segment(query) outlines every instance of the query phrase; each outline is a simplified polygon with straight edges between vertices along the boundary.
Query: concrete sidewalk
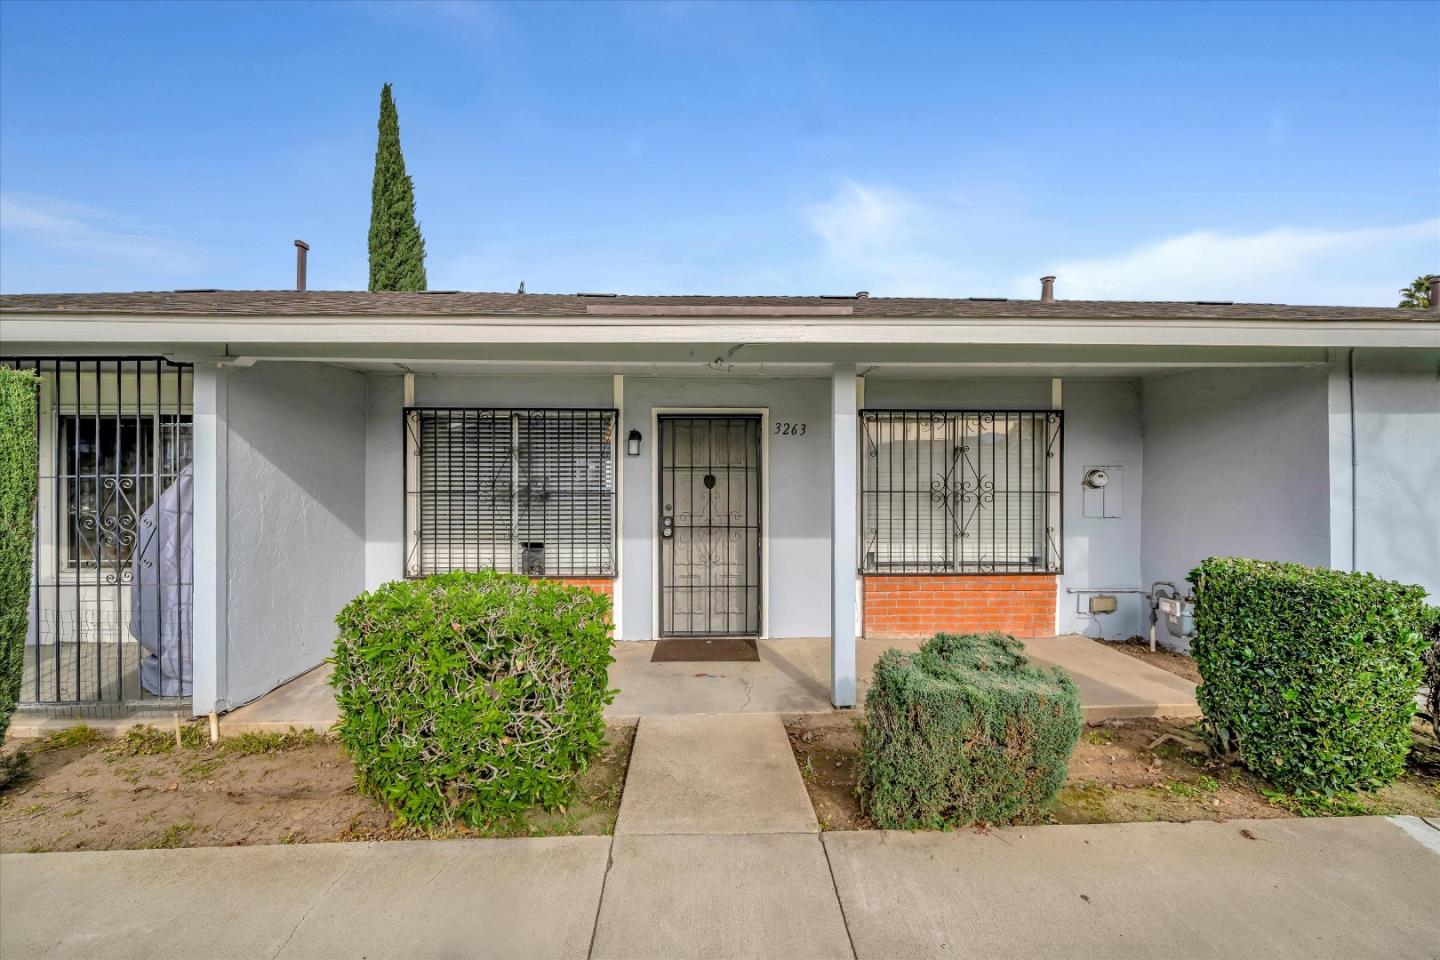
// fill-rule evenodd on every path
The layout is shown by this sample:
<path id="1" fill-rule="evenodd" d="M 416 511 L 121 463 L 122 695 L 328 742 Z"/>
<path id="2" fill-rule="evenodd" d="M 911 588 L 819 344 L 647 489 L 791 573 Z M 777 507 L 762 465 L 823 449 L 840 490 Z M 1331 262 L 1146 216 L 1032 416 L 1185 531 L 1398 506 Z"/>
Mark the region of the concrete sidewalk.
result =
<path id="1" fill-rule="evenodd" d="M 1434 958 L 1440 938 L 1440 832 L 1414 817 L 1011 828 L 986 832 L 775 834 L 411 842 L 0 856 L 0 954 L 6 958 L 465 957 L 1257 957 Z"/>

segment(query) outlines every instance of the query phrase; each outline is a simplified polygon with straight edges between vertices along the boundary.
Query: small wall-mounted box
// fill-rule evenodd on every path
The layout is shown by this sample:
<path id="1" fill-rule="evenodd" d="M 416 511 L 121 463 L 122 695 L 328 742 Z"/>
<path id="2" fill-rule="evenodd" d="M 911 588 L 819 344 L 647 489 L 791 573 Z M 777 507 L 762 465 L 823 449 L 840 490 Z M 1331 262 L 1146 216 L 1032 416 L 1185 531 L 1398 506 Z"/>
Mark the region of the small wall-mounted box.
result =
<path id="1" fill-rule="evenodd" d="M 1103 614 L 1114 613 L 1117 609 L 1118 604 L 1116 595 L 1104 594 L 1098 594 L 1089 597 L 1089 613 L 1094 614 Z"/>
<path id="2" fill-rule="evenodd" d="M 1123 493 L 1123 467 L 1116 465 L 1088 465 L 1082 468 L 1083 491 L 1082 498 L 1082 512 L 1084 517 L 1105 518 L 1118 518 L 1122 516 Z"/>

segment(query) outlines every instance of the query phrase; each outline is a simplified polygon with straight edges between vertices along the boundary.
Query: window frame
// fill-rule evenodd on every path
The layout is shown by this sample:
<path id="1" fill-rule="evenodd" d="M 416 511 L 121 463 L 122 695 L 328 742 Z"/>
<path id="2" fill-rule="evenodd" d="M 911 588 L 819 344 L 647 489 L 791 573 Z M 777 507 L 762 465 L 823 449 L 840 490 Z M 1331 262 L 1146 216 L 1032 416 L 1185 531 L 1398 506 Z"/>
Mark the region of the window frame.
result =
<path id="1" fill-rule="evenodd" d="M 415 579 L 446 572 L 497 570 L 548 579 L 613 580 L 619 578 L 620 552 L 620 409 L 613 407 L 455 405 L 451 404 L 429 405 L 412 404 L 402 408 L 402 518 L 404 529 L 401 545 L 403 578 Z M 522 485 L 512 481 L 510 492 L 511 515 L 509 543 L 512 561 L 507 570 L 495 565 L 457 565 L 442 569 L 425 569 L 421 509 L 425 491 L 420 486 L 420 466 L 422 455 L 418 429 L 426 413 L 471 414 L 508 415 L 518 432 L 519 419 L 526 415 L 576 415 L 566 422 L 574 424 L 599 416 L 609 418 L 609 489 L 598 488 L 594 496 L 609 497 L 608 537 L 584 538 L 580 542 L 599 544 L 602 562 L 596 567 L 554 569 L 526 575 L 521 514 L 518 504 Z M 520 474 L 518 437 L 513 436 L 509 454 L 513 478 Z M 492 556 L 500 541 L 493 539 L 490 543 Z M 602 558 L 609 556 L 608 570 Z"/>
<path id="2" fill-rule="evenodd" d="M 105 545 L 96 540 L 77 538 L 78 523 L 72 512 L 72 491 L 78 490 L 82 481 L 93 478 L 103 481 L 112 477 L 120 481 L 131 479 L 151 484 L 149 501 L 136 494 L 132 506 L 136 521 L 155 504 L 169 485 L 177 482 L 184 470 L 193 464 L 194 422 L 193 412 L 168 413 L 158 410 L 129 414 L 98 406 L 94 409 L 64 412 L 54 411 L 51 416 L 55 457 L 55 507 L 59 530 L 55 545 L 61 571 L 73 574 L 98 567 L 129 567 L 135 550 L 143 545 L 137 534 L 135 541 L 124 545 L 125 556 L 108 558 L 103 557 Z M 81 452 L 70 430 L 88 423 L 97 425 L 95 458 L 100 461 L 102 443 L 115 438 L 114 426 L 132 425 L 145 427 L 134 434 L 141 453 L 150 453 L 149 469 L 143 469 L 144 459 L 133 472 L 82 473 L 74 459 Z M 173 458 L 174 470 L 165 470 L 167 452 Z M 101 552 L 85 556 L 83 551 L 97 546 Z M 103 507 L 96 515 L 97 522 L 103 517 Z M 189 456 L 184 455 L 188 444 Z"/>
<path id="3" fill-rule="evenodd" d="M 1065 573 L 1064 558 L 1065 472 L 1063 411 L 1058 409 L 988 409 L 970 407 L 964 408 L 864 408 L 857 412 L 857 572 L 862 576 L 1057 576 Z M 867 467 L 872 459 L 867 448 L 874 442 L 878 454 L 880 439 L 871 437 L 868 427 L 876 423 L 894 424 L 924 421 L 958 424 L 964 418 L 978 418 L 981 423 L 993 423 L 995 418 L 1029 418 L 1033 426 L 1044 425 L 1043 448 L 1046 453 L 1043 489 L 1005 491 L 1007 495 L 1033 496 L 1044 500 L 1043 516 L 1054 520 L 1037 527 L 1043 552 L 1037 563 L 1016 560 L 964 559 L 962 526 L 957 525 L 938 541 L 931 531 L 929 548 L 940 542 L 945 548 L 945 560 L 921 559 L 927 545 L 921 542 L 923 531 L 916 538 L 915 561 L 906 560 L 909 540 L 889 541 L 900 545 L 902 560 L 878 562 L 879 518 L 874 538 L 870 534 L 871 510 L 880 511 L 866 498 L 879 496 L 878 479 Z M 947 481 L 943 488 L 926 483 L 929 490 L 946 489 L 951 496 L 956 492 L 948 472 L 934 479 Z M 959 470 L 960 448 L 950 453 L 950 469 Z M 926 492 L 918 486 L 899 492 L 918 496 Z M 1008 506 L 1005 535 L 1008 543 L 1010 518 Z M 878 559 L 869 559 L 873 547 Z M 955 523 L 947 515 L 945 523 Z"/>

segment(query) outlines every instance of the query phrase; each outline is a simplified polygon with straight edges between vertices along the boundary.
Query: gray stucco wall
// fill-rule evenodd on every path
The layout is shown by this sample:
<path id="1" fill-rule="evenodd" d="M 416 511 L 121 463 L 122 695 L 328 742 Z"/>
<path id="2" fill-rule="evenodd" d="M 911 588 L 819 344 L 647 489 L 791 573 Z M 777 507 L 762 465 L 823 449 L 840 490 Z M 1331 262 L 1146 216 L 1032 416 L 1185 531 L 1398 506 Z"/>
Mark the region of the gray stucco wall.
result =
<path id="1" fill-rule="evenodd" d="M 366 534 L 366 381 L 360 374 L 324 364 L 263 363 L 230 371 L 228 380 L 226 501 L 228 505 L 228 619 L 225 697 L 232 708 L 319 664 L 333 649 L 335 614 L 364 586 Z"/>
<path id="2" fill-rule="evenodd" d="M 1305 368 L 1200 370 L 1146 379 L 1142 384 L 1142 413 L 1144 436 L 1144 489 L 1141 560 L 1144 585 L 1164 579 L 1182 584 L 1188 571 L 1208 555 L 1234 555 L 1324 565 L 1330 561 L 1329 502 L 1328 371 L 1322 367 Z"/>
<path id="3" fill-rule="evenodd" d="M 1060 578 L 1058 608 L 1059 632 L 1121 638 L 1144 633 L 1148 626 L 1148 605 L 1140 594 L 1116 592 L 1117 612 L 1110 614 L 1090 615 L 1087 602 L 1094 594 L 1070 591 L 1143 589 L 1141 566 L 1143 507 L 1151 492 L 1145 474 L 1145 453 L 1142 446 L 1140 386 L 1136 380 L 1065 380 L 1063 390 L 1066 431 L 1064 509 L 1065 574 Z M 1119 516 L 1085 516 L 1083 478 L 1087 466 L 1110 467 L 1112 494 L 1118 477 L 1121 496 Z"/>
<path id="4" fill-rule="evenodd" d="M 636 428 L 644 437 L 641 457 L 622 457 L 620 634 L 624 640 L 654 638 L 655 410 L 694 408 L 767 408 L 771 426 L 766 437 L 769 583 L 765 598 L 770 636 L 778 638 L 829 635 L 829 520 L 831 477 L 828 379 L 699 377 L 672 378 L 625 376 L 621 436 Z M 1060 631 L 1119 637 L 1143 631 L 1144 610 L 1137 596 L 1120 594 L 1117 614 L 1094 618 L 1082 613 L 1085 598 L 1067 588 L 1140 587 L 1141 456 L 1139 392 L 1135 380 L 1065 381 L 1066 459 L 1064 499 L 1066 573 L 1060 578 L 1057 601 Z M 366 445 L 366 587 L 370 588 L 402 574 L 402 378 L 370 375 Z M 605 407 L 614 403 L 611 377 L 423 376 L 415 378 L 417 404 Z M 891 380 L 868 379 L 865 404 L 872 407 L 1048 409 L 1051 395 L 1049 379 Z M 1124 472 L 1124 509 L 1120 518 L 1083 518 L 1079 479 L 1086 464 L 1121 466 Z M 807 423 L 805 436 L 775 436 L 774 422 Z"/>
<path id="5" fill-rule="evenodd" d="M 1338 357 L 1331 370 L 1332 486 L 1332 525 L 1336 542 L 1331 563 L 1340 568 L 1354 567 L 1383 577 L 1424 586 L 1434 602 L 1440 601 L 1440 350 L 1357 350 L 1354 360 L 1355 476 L 1354 522 L 1351 528 L 1349 441 L 1349 357 Z M 1353 556 L 1350 537 L 1354 530 Z"/>
<path id="6" fill-rule="evenodd" d="M 626 377 L 622 437 L 633 427 L 645 436 L 642 456 L 624 459 L 621 563 L 626 571 L 623 598 L 622 636 L 626 639 L 654 638 L 654 612 L 655 436 L 652 414 L 656 408 L 768 408 L 770 427 L 765 436 L 765 490 L 768 501 L 768 589 L 763 590 L 769 636 L 777 638 L 829 636 L 831 463 L 829 379 L 756 379 L 708 378 L 682 379 Z M 807 424 L 804 436 L 775 436 L 773 424 L 781 421 Z"/>

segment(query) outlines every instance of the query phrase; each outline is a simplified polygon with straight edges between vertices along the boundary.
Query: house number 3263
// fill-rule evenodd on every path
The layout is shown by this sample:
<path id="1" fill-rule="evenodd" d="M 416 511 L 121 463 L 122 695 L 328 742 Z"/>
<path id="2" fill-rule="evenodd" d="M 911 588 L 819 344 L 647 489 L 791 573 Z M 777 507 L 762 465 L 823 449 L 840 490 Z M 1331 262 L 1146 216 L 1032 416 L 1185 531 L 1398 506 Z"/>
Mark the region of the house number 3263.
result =
<path id="1" fill-rule="evenodd" d="M 781 422 L 776 422 L 774 425 L 774 433 L 778 436 L 803 436 L 807 433 L 807 423 Z"/>

